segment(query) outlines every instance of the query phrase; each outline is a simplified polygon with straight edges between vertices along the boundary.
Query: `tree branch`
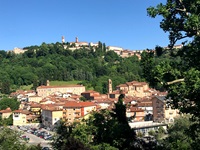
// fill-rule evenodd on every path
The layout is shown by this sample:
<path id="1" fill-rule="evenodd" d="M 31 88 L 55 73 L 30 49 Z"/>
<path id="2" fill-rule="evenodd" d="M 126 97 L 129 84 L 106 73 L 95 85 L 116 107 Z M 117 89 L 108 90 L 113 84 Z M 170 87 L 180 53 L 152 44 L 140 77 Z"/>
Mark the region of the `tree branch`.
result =
<path id="1" fill-rule="evenodd" d="M 187 11 L 182 1 L 183 0 L 178 0 L 181 5 L 182 5 L 183 9 L 177 9 L 179 8 L 175 9 L 186 13 L 187 16 L 189 16 L 189 12 L 187 12 Z"/>
<path id="2" fill-rule="evenodd" d="M 176 83 L 183 82 L 184 81 L 184 77 L 183 79 L 179 79 L 168 82 L 165 84 L 170 85 Z"/>

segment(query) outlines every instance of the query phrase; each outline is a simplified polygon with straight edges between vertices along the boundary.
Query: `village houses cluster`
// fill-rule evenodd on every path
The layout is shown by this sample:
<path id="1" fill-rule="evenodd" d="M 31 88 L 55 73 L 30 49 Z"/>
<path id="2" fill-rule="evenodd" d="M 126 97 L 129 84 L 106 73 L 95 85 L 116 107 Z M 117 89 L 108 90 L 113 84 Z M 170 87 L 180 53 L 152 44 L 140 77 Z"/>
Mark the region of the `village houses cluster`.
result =
<path id="1" fill-rule="evenodd" d="M 101 110 L 102 109 L 107 109 L 112 110 L 118 100 L 119 95 L 123 93 L 125 95 L 124 102 L 127 107 L 126 114 L 132 127 L 136 128 L 142 124 L 151 122 L 158 123 L 162 123 L 166 124 L 174 121 L 174 119 L 178 114 L 178 110 L 173 109 L 169 106 L 167 106 L 166 92 L 160 92 L 150 88 L 146 82 L 140 82 L 136 81 L 128 82 L 119 85 L 115 87 L 114 91 L 112 85 L 112 81 L 110 78 L 108 81 L 108 94 L 101 94 L 98 92 L 91 90 L 86 91 L 85 86 L 81 85 L 52 86 L 51 86 L 49 81 L 47 81 L 47 85 L 37 87 L 36 91 L 18 91 L 11 93 L 10 97 L 16 97 L 21 103 L 19 109 L 12 112 L 13 111 L 9 108 L 0 111 L 0 115 L 4 118 L 8 118 L 13 113 L 13 125 L 27 125 L 37 123 L 39 123 L 48 128 L 52 130 L 57 126 L 60 120 L 62 120 L 69 124 L 75 122 L 79 122 L 83 119 L 87 119 L 91 114 L 92 112 Z M 82 101 L 83 97 L 86 101 Z"/>
<path id="2" fill-rule="evenodd" d="M 75 42 L 70 42 L 69 45 L 66 45 L 64 36 L 62 36 L 62 42 L 64 49 L 67 49 L 72 51 L 85 47 L 83 48 L 88 49 L 92 48 L 94 50 L 99 46 L 98 43 L 87 42 L 79 41 L 78 37 L 75 38 Z M 107 46 L 106 49 L 108 51 L 113 51 L 121 57 L 123 58 L 133 56 L 135 55 L 139 58 L 137 59 L 141 59 L 141 55 L 142 51 L 140 50 L 131 50 L 125 49 L 121 47 L 115 46 Z M 23 49 L 15 47 L 13 50 L 9 50 L 8 52 L 12 52 L 16 54 L 23 54 L 26 50 L 27 52 L 27 49 Z"/>

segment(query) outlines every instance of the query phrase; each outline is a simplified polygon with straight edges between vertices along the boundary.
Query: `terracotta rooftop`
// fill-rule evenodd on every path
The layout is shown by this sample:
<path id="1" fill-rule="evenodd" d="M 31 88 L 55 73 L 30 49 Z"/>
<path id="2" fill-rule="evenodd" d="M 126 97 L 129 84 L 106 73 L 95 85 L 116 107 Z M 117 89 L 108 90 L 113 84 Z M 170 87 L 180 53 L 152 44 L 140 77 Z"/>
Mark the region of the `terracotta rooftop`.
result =
<path id="1" fill-rule="evenodd" d="M 41 104 L 37 103 L 31 103 L 30 106 L 32 108 L 41 108 Z"/>
<path id="2" fill-rule="evenodd" d="M 86 91 L 81 93 L 81 94 L 84 93 L 99 93 L 99 92 L 92 90 L 88 90 Z"/>
<path id="3" fill-rule="evenodd" d="M 121 84 L 116 87 L 127 87 L 127 85 L 125 84 Z"/>
<path id="4" fill-rule="evenodd" d="M 80 108 L 83 107 L 96 106 L 96 104 L 92 102 L 82 102 L 68 101 L 70 102 L 66 102 L 64 106 L 64 107 L 69 108 L 75 108 L 73 107 L 78 108 L 76 107 Z"/>
<path id="5" fill-rule="evenodd" d="M 9 113 L 13 111 L 9 108 L 11 107 L 9 107 L 4 110 L 0 110 L 0 113 Z"/>
<path id="6" fill-rule="evenodd" d="M 36 89 L 50 88 L 57 88 L 70 87 L 85 87 L 82 85 L 67 85 L 63 86 L 40 86 Z"/>
<path id="7" fill-rule="evenodd" d="M 130 112 L 144 112 L 144 110 L 140 108 L 136 107 L 131 107 L 130 110 Z"/>
<path id="8" fill-rule="evenodd" d="M 25 115 L 30 114 L 30 111 L 26 110 L 18 109 L 20 110 L 15 110 L 14 113 L 18 113 L 27 114 Z"/>

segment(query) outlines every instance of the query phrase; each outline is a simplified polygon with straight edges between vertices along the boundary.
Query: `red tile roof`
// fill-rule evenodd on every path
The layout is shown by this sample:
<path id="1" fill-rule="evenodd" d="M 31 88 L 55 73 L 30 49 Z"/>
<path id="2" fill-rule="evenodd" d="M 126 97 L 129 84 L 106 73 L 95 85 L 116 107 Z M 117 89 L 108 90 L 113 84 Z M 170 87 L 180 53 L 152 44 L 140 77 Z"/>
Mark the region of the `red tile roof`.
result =
<path id="1" fill-rule="evenodd" d="M 96 104 L 92 102 L 82 102 L 68 101 L 70 102 L 66 102 L 64 106 L 66 108 L 75 108 L 73 107 L 77 108 L 86 107 L 92 106 L 96 106 Z"/>
<path id="2" fill-rule="evenodd" d="M 40 86 L 36 89 L 50 88 L 58 88 L 71 87 L 85 87 L 82 85 L 67 85 L 63 86 Z"/>
<path id="3" fill-rule="evenodd" d="M 140 108 L 136 107 L 131 107 L 130 110 L 130 112 L 144 112 L 144 110 Z"/>
<path id="4" fill-rule="evenodd" d="M 11 107 L 9 107 L 4 110 L 0 110 L 0 113 L 11 113 L 13 111 L 9 108 Z"/>
<path id="5" fill-rule="evenodd" d="M 23 110 L 19 109 L 21 110 L 15 110 L 14 113 L 19 113 L 26 114 L 30 114 L 30 111 L 26 110 Z"/>

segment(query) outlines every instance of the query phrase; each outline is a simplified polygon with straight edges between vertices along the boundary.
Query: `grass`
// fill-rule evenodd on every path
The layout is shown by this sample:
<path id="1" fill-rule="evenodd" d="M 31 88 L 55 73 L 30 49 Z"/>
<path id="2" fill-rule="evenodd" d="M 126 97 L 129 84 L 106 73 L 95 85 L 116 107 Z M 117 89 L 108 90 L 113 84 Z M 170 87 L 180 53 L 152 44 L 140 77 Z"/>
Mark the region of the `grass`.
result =
<path id="1" fill-rule="evenodd" d="M 83 81 L 74 80 L 72 81 L 50 81 L 50 86 L 58 86 L 71 85 L 75 85 L 83 83 L 81 82 Z M 25 85 L 20 87 L 20 90 L 31 90 L 31 89 L 33 85 L 32 84 L 30 85 L 25 86 Z M 86 89 L 89 90 L 93 90 L 93 89 L 91 86 L 89 89 L 86 85 Z"/>
<path id="2" fill-rule="evenodd" d="M 26 86 L 26 85 L 21 86 L 20 89 L 21 90 L 31 90 L 31 89 L 33 86 L 33 84 L 29 85 Z"/>
<path id="3" fill-rule="evenodd" d="M 70 85 L 75 85 L 80 84 L 83 82 L 81 81 L 74 80 L 72 81 L 50 81 L 50 86 L 57 86 Z"/>

